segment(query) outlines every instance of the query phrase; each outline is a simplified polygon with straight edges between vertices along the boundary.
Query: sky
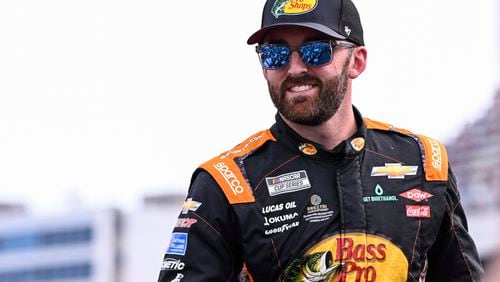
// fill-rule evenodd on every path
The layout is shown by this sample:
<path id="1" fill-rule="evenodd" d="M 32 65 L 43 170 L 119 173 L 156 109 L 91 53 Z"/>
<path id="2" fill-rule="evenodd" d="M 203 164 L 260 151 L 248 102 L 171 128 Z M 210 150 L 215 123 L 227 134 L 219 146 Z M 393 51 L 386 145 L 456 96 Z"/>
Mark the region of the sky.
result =
<path id="1" fill-rule="evenodd" d="M 275 114 L 253 46 L 246 45 L 246 38 L 259 27 L 264 0 L 182 1 L 178 2 L 153 0 L 139 1 L 96 0 L 84 1 L 46 0 L 0 1 L 0 202 L 25 204 L 32 213 L 55 213 L 74 208 L 137 207 L 143 196 L 164 193 L 186 193 L 192 171 L 202 162 L 232 147 L 256 131 L 267 128 L 273 123 Z M 368 69 L 353 82 L 353 100 L 364 116 L 379 120 L 448 142 L 454 139 L 463 125 L 472 122 L 487 109 L 500 82 L 499 5 L 497 0 L 468 1 L 464 0 L 379 1 L 355 0 L 363 24 L 368 55 Z"/>

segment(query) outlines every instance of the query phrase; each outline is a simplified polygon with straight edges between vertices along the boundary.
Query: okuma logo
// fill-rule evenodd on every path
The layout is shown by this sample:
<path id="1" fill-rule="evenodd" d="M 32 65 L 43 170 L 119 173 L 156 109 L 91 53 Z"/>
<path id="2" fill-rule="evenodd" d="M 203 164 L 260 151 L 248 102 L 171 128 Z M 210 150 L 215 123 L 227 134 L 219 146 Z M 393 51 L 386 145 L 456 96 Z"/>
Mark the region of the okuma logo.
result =
<path id="1" fill-rule="evenodd" d="M 317 0 L 276 0 L 270 12 L 274 15 L 275 19 L 282 15 L 298 15 L 307 13 L 312 11 L 317 6 L 318 2 Z"/>

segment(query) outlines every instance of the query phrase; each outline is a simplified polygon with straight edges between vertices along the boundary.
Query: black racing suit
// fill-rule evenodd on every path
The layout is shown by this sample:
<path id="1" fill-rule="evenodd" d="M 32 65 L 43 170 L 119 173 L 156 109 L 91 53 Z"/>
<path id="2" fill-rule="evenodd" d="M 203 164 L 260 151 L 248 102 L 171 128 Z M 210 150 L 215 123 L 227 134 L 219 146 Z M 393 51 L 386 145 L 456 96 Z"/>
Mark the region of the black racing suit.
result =
<path id="1" fill-rule="evenodd" d="M 176 281 L 483 281 L 483 272 L 474 243 L 469 235 L 454 176 L 449 168 L 445 148 L 436 140 L 364 118 L 354 108 L 358 129 L 357 133 L 337 146 L 334 150 L 329 150 L 298 135 L 277 116 L 277 122 L 269 129 L 255 134 L 234 148 L 205 163 L 194 173 L 188 195 L 166 251 L 159 278 L 159 282 Z"/>

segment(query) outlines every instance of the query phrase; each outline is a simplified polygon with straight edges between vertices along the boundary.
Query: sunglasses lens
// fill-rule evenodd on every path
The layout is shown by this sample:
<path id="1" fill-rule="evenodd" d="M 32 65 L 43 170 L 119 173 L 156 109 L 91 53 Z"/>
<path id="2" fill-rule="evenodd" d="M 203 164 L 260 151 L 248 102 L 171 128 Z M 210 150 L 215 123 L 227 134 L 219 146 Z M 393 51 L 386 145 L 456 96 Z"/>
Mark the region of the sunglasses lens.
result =
<path id="1" fill-rule="evenodd" d="M 269 45 L 265 46 L 261 46 L 259 54 L 262 66 L 266 69 L 277 69 L 281 68 L 287 64 L 289 59 L 290 53 L 290 48 L 284 45 Z"/>
<path id="2" fill-rule="evenodd" d="M 324 42 L 321 41 L 317 42 L 313 42 L 304 44 L 300 49 L 300 52 L 303 62 L 311 66 L 318 66 L 322 65 L 327 64 L 332 61 L 332 45 L 328 42 Z"/>

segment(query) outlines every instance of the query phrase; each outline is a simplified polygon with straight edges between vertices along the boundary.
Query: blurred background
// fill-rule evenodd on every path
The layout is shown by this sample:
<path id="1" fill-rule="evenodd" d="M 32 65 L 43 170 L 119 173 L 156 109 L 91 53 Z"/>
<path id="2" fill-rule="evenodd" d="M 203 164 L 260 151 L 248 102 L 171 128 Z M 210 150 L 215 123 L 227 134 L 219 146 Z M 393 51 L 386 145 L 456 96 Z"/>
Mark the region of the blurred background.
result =
<path id="1" fill-rule="evenodd" d="M 25 281 L 111 282 L 156 281 L 163 255 L 188 188 L 191 173 L 203 161 L 232 147 L 252 133 L 271 126 L 275 115 L 253 46 L 246 46 L 246 38 L 259 27 L 263 0 L 241 1 L 160 1 L 102 0 L 78 1 L 46 0 L 0 1 L 0 219 L 0 282 Z M 354 83 L 354 103 L 365 116 L 436 138 L 446 144 L 451 164 L 457 177 L 471 232 L 487 271 L 489 281 L 500 281 L 500 246 L 497 239 L 500 227 L 500 5 L 497 0 L 468 1 L 462 0 L 380 1 L 354 0 L 361 14 L 368 51 L 368 69 Z"/>

